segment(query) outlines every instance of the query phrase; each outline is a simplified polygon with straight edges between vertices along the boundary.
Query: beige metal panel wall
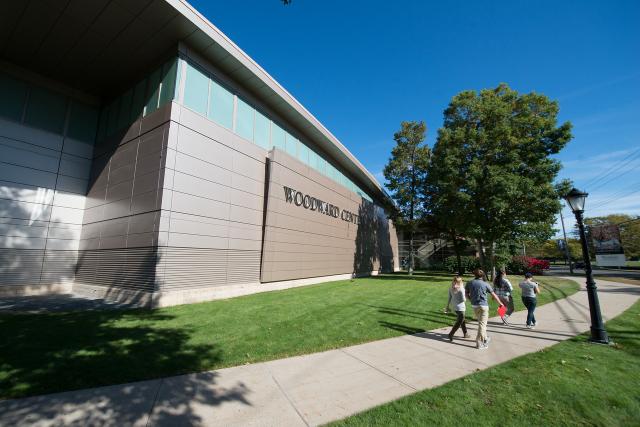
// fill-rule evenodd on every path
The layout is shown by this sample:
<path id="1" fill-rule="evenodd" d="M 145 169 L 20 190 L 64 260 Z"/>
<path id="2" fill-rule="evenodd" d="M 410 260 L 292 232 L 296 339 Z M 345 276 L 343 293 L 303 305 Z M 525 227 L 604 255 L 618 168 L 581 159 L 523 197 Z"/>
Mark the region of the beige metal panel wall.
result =
<path id="1" fill-rule="evenodd" d="M 356 194 L 313 170 L 282 151 L 276 149 L 270 152 L 268 197 L 262 263 L 262 281 L 266 282 L 351 273 L 368 273 L 375 270 L 393 270 L 393 253 L 390 223 L 382 208 L 372 203 L 364 201 Z M 337 217 L 322 213 L 317 209 L 309 208 L 286 200 L 284 186 L 340 208 Z M 360 217 L 359 225 L 342 216 L 345 210 Z"/>
<path id="2" fill-rule="evenodd" d="M 0 286 L 49 285 L 73 281 L 76 256 L 79 240 L 91 159 L 92 146 L 59 133 L 40 129 L 24 123 L 0 117 Z"/>
<path id="3" fill-rule="evenodd" d="M 245 283 L 257 283 L 259 279 L 266 150 L 240 138 L 229 131 L 187 108 L 174 104 L 176 122 L 172 122 L 168 148 L 175 150 L 175 156 L 168 157 L 164 174 L 163 203 L 160 234 L 159 271 L 158 283 L 160 291 L 175 291 Z"/>
<path id="4" fill-rule="evenodd" d="M 80 243 L 80 255 L 77 268 L 76 283 L 84 285 L 151 292 L 155 290 L 158 258 L 157 247 L 161 226 L 162 188 L 164 180 L 164 166 L 168 158 L 175 156 L 175 150 L 168 148 L 171 113 L 171 102 L 160 109 L 137 121 L 114 137 L 97 144 L 93 162 Z"/>

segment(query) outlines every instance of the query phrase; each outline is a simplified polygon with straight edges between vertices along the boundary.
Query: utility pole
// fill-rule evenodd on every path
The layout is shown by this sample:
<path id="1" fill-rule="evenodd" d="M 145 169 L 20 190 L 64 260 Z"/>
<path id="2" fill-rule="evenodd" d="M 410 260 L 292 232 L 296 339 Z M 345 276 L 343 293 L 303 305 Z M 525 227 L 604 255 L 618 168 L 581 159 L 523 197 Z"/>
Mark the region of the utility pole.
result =
<path id="1" fill-rule="evenodd" d="M 565 244 L 565 255 L 569 264 L 570 274 L 573 274 L 573 266 L 572 261 L 570 256 L 569 247 L 566 235 L 564 220 L 562 212 L 562 208 L 561 207 L 560 214 L 562 227 L 564 240 Z"/>

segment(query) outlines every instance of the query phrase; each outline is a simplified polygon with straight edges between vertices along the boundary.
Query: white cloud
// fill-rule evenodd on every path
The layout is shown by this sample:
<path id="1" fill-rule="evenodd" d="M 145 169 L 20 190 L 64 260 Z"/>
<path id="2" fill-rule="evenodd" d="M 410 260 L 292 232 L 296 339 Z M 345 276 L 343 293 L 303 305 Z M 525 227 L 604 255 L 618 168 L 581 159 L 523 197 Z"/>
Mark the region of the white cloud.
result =
<path id="1" fill-rule="evenodd" d="M 588 187 L 605 188 L 602 184 L 606 183 L 606 187 L 609 192 L 619 190 L 621 185 L 628 184 L 628 179 L 636 177 L 640 174 L 635 171 L 640 169 L 640 147 L 636 146 L 628 149 L 604 153 L 589 158 L 577 160 L 561 160 L 563 167 L 559 174 L 559 178 L 568 178 L 574 181 L 577 186 L 584 190 L 589 191 Z"/>
<path id="2" fill-rule="evenodd" d="M 638 147 L 610 152 L 603 153 L 592 157 L 586 160 L 571 160 L 563 161 L 563 165 L 570 166 L 581 165 L 585 163 L 596 163 L 601 162 L 607 160 L 615 159 L 619 159 L 632 152 L 638 149 Z"/>
<path id="3" fill-rule="evenodd" d="M 583 96 L 600 89 L 623 82 L 634 79 L 640 76 L 640 73 L 633 73 L 631 74 L 623 75 L 610 80 L 603 81 L 579 88 L 577 88 L 571 91 L 561 95 L 556 99 L 563 101 L 569 99 Z"/>
<path id="4" fill-rule="evenodd" d="M 599 216 L 603 215 L 602 212 L 606 212 L 606 214 L 619 213 L 636 214 L 640 214 L 640 191 L 633 194 L 622 195 L 614 200 L 604 200 L 604 203 L 595 204 L 591 211 Z"/>

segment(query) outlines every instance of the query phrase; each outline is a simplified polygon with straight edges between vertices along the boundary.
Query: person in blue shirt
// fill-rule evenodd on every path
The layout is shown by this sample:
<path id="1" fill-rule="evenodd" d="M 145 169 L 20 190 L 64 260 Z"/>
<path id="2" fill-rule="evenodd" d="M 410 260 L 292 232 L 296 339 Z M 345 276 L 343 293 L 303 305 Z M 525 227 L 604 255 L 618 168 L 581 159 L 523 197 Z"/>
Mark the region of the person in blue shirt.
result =
<path id="1" fill-rule="evenodd" d="M 489 308 L 487 295 L 490 295 L 500 306 L 504 305 L 489 284 L 483 280 L 485 276 L 484 272 L 480 269 L 475 269 L 474 274 L 475 278 L 466 284 L 466 296 L 470 299 L 472 307 L 478 323 L 478 330 L 476 338 L 476 348 L 482 350 L 487 349 L 490 339 L 487 335 L 487 327 Z"/>

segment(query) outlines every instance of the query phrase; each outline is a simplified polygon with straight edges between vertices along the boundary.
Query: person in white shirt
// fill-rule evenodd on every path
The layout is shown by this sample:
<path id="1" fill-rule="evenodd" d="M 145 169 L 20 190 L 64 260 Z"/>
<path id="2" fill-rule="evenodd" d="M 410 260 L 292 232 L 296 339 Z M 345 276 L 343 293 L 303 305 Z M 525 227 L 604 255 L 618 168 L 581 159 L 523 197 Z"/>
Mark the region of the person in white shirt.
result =
<path id="1" fill-rule="evenodd" d="M 467 331 L 465 320 L 466 306 L 466 300 L 464 284 L 463 280 L 460 276 L 456 276 L 453 280 L 448 292 L 448 300 L 445 312 L 450 310 L 452 306 L 456 314 L 456 321 L 448 335 L 449 341 L 453 341 L 453 337 L 456 331 L 461 327 L 464 337 L 465 338 L 469 338 Z"/>

